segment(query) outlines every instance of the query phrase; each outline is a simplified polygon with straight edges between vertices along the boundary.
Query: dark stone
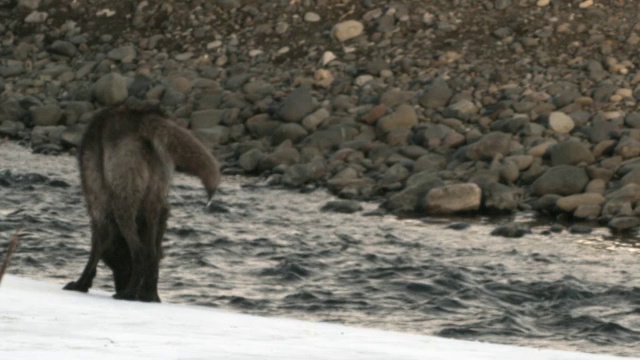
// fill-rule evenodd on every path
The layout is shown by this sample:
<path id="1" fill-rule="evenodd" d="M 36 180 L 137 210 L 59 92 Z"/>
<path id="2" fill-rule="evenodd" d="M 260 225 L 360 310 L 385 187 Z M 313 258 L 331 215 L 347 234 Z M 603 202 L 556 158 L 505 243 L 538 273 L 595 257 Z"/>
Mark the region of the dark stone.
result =
<path id="1" fill-rule="evenodd" d="M 330 201 L 325 204 L 321 209 L 321 211 L 326 212 L 346 213 L 349 214 L 357 212 L 363 209 L 362 205 L 358 201 L 342 200 L 337 201 Z"/>
<path id="2" fill-rule="evenodd" d="M 569 195 L 575 194 L 581 192 L 590 180 L 585 169 L 579 167 L 568 165 L 561 165 L 549 168 L 539 177 L 532 183 L 533 192 L 535 195 L 540 196 L 548 194 Z"/>
<path id="3" fill-rule="evenodd" d="M 509 224 L 503 225 L 498 227 L 491 232 L 491 236 L 499 236 L 511 238 L 519 238 L 531 233 L 530 229 L 524 225 L 520 224 Z"/>

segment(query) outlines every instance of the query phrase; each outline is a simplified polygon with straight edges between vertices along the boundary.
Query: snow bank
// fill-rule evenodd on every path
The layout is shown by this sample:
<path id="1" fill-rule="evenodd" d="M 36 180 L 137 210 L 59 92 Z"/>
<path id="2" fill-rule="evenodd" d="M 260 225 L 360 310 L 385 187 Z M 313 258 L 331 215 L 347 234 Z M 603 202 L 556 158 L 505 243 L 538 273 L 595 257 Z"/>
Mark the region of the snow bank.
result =
<path id="1" fill-rule="evenodd" d="M 86 294 L 62 291 L 60 285 L 7 276 L 0 287 L 0 359 L 196 359 L 329 359 L 333 360 L 376 359 L 415 359 L 424 360 L 485 359 L 498 360 L 502 359 L 589 360 L 624 359 L 619 357 L 527 348 L 456 340 L 425 336 L 276 318 L 266 318 L 233 313 L 216 309 L 172 304 L 149 304 L 112 300 L 108 294 L 96 291 Z"/>

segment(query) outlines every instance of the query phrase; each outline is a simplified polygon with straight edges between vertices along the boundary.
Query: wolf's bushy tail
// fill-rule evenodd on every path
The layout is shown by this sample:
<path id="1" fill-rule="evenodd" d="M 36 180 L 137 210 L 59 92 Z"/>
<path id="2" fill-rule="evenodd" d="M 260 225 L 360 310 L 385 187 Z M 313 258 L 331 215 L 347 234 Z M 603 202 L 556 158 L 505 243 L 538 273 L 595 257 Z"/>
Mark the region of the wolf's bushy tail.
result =
<path id="1" fill-rule="evenodd" d="M 198 177 L 204 186 L 210 200 L 220 183 L 220 165 L 211 152 L 188 130 L 169 119 L 164 112 L 156 108 L 142 108 L 122 106 L 116 109 L 117 118 L 124 119 L 129 124 L 136 123 L 138 135 L 151 143 L 158 149 L 170 157 L 177 170 Z"/>
<path id="2" fill-rule="evenodd" d="M 163 148 L 172 159 L 177 170 L 198 177 L 201 181 L 210 199 L 213 196 L 220 182 L 221 175 L 219 163 L 207 148 L 188 130 L 180 126 L 167 118 L 158 116 L 145 116 L 141 129 L 141 135 L 151 141 L 154 145 Z"/>

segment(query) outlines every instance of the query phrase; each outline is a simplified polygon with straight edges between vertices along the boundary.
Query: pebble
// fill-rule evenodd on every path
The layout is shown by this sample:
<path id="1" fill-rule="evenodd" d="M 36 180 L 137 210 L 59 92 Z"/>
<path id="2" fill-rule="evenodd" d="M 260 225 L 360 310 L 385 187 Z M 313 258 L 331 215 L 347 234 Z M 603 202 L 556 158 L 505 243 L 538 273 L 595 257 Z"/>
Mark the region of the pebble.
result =
<path id="1" fill-rule="evenodd" d="M 360 22 L 356 20 L 348 20 L 335 24 L 332 30 L 332 36 L 340 42 L 344 42 L 351 39 L 359 36 L 363 33 L 364 29 L 364 25 Z"/>
<path id="2" fill-rule="evenodd" d="M 575 126 L 574 120 L 563 112 L 556 111 L 549 114 L 549 128 L 557 133 L 564 134 L 571 132 Z"/>
<path id="3" fill-rule="evenodd" d="M 313 22 L 311 23 L 319 22 L 321 19 L 320 15 L 314 12 L 306 12 L 304 16 L 304 20 L 308 22 Z"/>

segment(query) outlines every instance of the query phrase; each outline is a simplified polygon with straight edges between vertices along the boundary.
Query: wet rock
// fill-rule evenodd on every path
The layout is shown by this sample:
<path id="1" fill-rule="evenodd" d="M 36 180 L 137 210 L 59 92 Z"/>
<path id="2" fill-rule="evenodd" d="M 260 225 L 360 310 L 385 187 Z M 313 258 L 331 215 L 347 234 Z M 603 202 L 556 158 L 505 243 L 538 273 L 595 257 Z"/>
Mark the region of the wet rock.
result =
<path id="1" fill-rule="evenodd" d="M 427 213 L 440 215 L 445 214 L 450 214 L 462 212 L 477 211 L 480 207 L 481 203 L 482 191 L 478 185 L 471 183 L 457 184 L 447 185 L 430 190 L 427 194 L 425 199 L 426 209 Z"/>
<path id="2" fill-rule="evenodd" d="M 206 206 L 206 211 L 209 213 L 219 214 L 220 213 L 230 213 L 229 207 L 224 202 L 217 200 L 211 200 Z"/>
<path id="3" fill-rule="evenodd" d="M 618 216 L 610 220 L 607 224 L 608 227 L 615 231 L 621 232 L 630 230 L 636 228 L 640 225 L 640 219 L 635 216 Z"/>
<path id="4" fill-rule="evenodd" d="M 581 206 L 585 206 L 589 205 L 601 207 L 599 206 L 604 203 L 605 199 L 601 194 L 593 193 L 584 193 L 582 194 L 576 194 L 563 197 L 559 198 L 556 203 L 556 207 L 563 211 L 568 212 L 572 212 Z"/>
<path id="5" fill-rule="evenodd" d="M 438 78 L 434 80 L 426 87 L 424 91 L 420 96 L 418 100 L 421 105 L 426 108 L 438 108 L 446 106 L 449 101 L 453 95 L 453 91 L 449 87 L 446 81 Z"/>
<path id="6" fill-rule="evenodd" d="M 491 233 L 492 236 L 500 236 L 510 238 L 519 238 L 531 233 L 530 229 L 522 224 L 512 223 L 510 224 L 502 225 L 493 230 Z"/>
<path id="7" fill-rule="evenodd" d="M 568 140 L 552 147 L 550 151 L 551 162 L 552 166 L 565 165 L 576 165 L 582 163 L 590 164 L 594 162 L 595 158 L 587 146 L 577 140 Z"/>
<path id="8" fill-rule="evenodd" d="M 309 91 L 303 88 L 298 88 L 291 92 L 283 101 L 277 114 L 284 120 L 290 122 L 299 122 L 307 115 L 314 111 L 317 107 L 311 94 Z"/>
<path id="9" fill-rule="evenodd" d="M 561 198 L 561 196 L 556 194 L 546 194 L 539 198 L 534 200 L 531 204 L 533 209 L 542 212 L 546 212 L 551 213 L 556 212 L 557 208 L 556 207 L 557 200 Z"/>
<path id="10" fill-rule="evenodd" d="M 97 100 L 104 105 L 114 105 L 122 102 L 127 99 L 128 95 L 127 82 L 125 77 L 117 73 L 112 73 L 101 76 L 95 84 L 95 95 Z"/>
<path id="11" fill-rule="evenodd" d="M 592 233 L 593 229 L 593 228 L 583 225 L 573 225 L 569 228 L 569 232 L 573 234 L 588 234 Z"/>
<path id="12" fill-rule="evenodd" d="M 584 168 L 568 165 L 560 165 L 548 169 L 537 179 L 532 183 L 533 192 L 535 195 L 540 196 L 547 194 L 570 195 L 582 192 L 589 181 L 589 178 Z"/>
<path id="13" fill-rule="evenodd" d="M 451 224 L 446 227 L 447 229 L 458 230 L 465 230 L 469 228 L 470 226 L 470 224 L 466 223 L 455 223 Z"/>
<path id="14" fill-rule="evenodd" d="M 363 33 L 364 29 L 364 25 L 360 21 L 354 20 L 348 20 L 335 24 L 332 29 L 332 34 L 334 38 L 340 42 L 344 42 L 351 39 L 359 36 Z"/>
<path id="15" fill-rule="evenodd" d="M 332 212 L 350 214 L 360 211 L 363 209 L 362 205 L 358 201 L 348 200 L 342 200 L 338 201 L 330 201 L 326 203 L 326 204 L 322 206 L 321 211 L 326 212 Z"/>
<path id="16" fill-rule="evenodd" d="M 424 206 L 424 197 L 430 190 L 444 185 L 441 179 L 430 171 L 425 171 L 413 175 L 408 179 L 406 188 L 399 192 L 389 197 L 381 206 L 382 208 L 394 213 L 407 213 L 416 211 Z"/>

